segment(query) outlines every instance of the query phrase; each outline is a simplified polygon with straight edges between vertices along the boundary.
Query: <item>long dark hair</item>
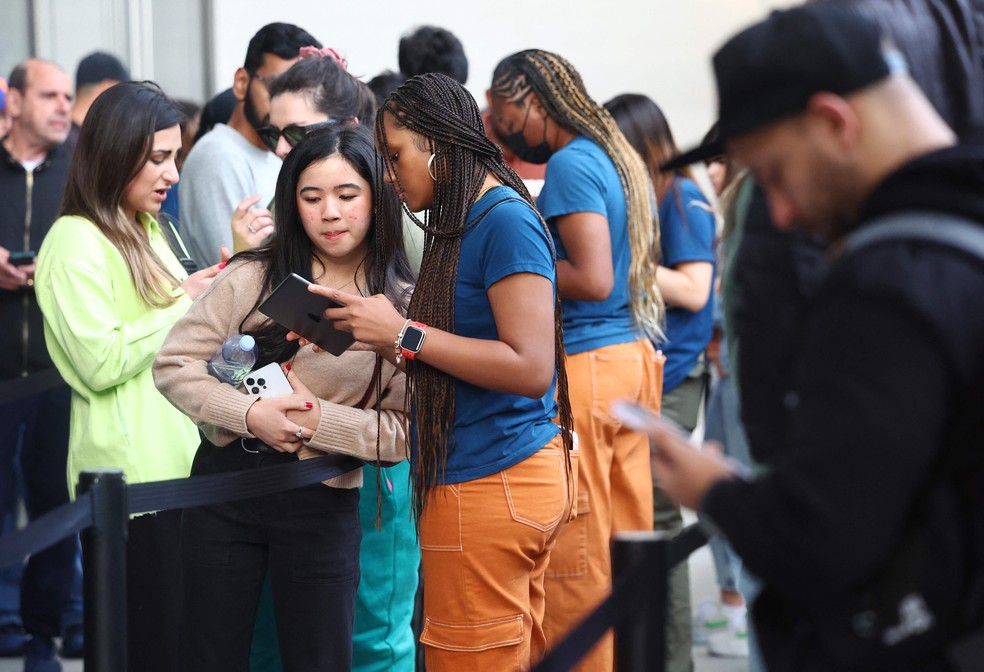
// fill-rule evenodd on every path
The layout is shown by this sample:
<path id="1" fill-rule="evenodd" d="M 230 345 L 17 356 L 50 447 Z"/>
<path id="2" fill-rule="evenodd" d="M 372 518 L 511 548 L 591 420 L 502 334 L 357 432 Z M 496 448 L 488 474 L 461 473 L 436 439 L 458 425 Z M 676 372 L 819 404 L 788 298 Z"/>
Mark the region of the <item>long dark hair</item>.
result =
<path id="1" fill-rule="evenodd" d="M 126 188 L 141 170 L 151 156 L 154 133 L 179 125 L 185 118 L 172 100 L 153 82 L 122 82 L 107 90 L 95 100 L 82 126 L 69 170 L 60 214 L 80 216 L 92 221 L 122 254 L 133 279 L 135 288 L 142 300 L 152 307 L 168 307 L 178 300 L 173 291 L 180 283 L 156 255 L 144 233 L 135 222 L 126 220 L 123 209 Z"/>
<path id="2" fill-rule="evenodd" d="M 664 181 L 674 175 L 693 179 L 693 174 L 689 166 L 685 166 L 668 175 L 661 172 L 660 167 L 680 152 L 668 122 L 663 112 L 653 100 L 642 94 L 620 94 L 603 105 L 612 116 L 625 137 L 643 159 L 658 196 L 662 194 Z"/>
<path id="3" fill-rule="evenodd" d="M 683 166 L 670 173 L 661 172 L 660 167 L 680 152 L 668 122 L 663 112 L 655 102 L 643 94 L 620 94 L 603 105 L 609 112 L 628 141 L 644 161 L 658 198 L 663 199 L 672 194 L 683 222 L 686 223 L 686 211 L 680 190 L 673 181 L 673 177 L 683 177 L 693 180 L 694 176 L 690 166 Z"/>
<path id="4" fill-rule="evenodd" d="M 392 187 L 383 183 L 381 162 L 375 151 L 371 132 L 363 126 L 351 124 L 321 128 L 307 135 L 295 146 L 285 159 L 277 181 L 274 211 L 277 231 L 270 246 L 240 253 L 235 258 L 261 262 L 264 267 L 262 286 L 251 315 L 267 295 L 291 272 L 309 279 L 318 275 L 313 244 L 302 226 L 297 204 L 297 187 L 301 174 L 310 165 L 335 155 L 343 157 L 372 187 L 373 207 L 371 225 L 367 234 L 368 250 L 362 266 L 365 285 L 355 284 L 362 295 L 384 294 L 399 308 L 405 312 L 413 277 L 405 252 L 399 202 Z M 258 367 L 266 363 L 287 361 L 297 352 L 298 343 L 284 340 L 288 330 L 271 320 L 252 332 L 244 332 L 245 317 L 239 331 L 252 334 L 257 340 L 259 356 Z"/>
<path id="5" fill-rule="evenodd" d="M 489 173 L 514 190 L 535 210 L 534 202 L 520 178 L 505 163 L 500 149 L 485 134 L 481 114 L 475 100 L 459 83 L 446 75 L 431 73 L 411 77 L 388 98 L 376 120 L 375 137 L 391 174 L 399 181 L 391 163 L 384 123 L 384 113 L 389 113 L 397 127 L 409 129 L 435 156 L 432 167 L 435 177 L 433 202 L 423 222 L 407 211 L 425 232 L 424 252 L 417 286 L 409 306 L 408 316 L 439 329 L 454 332 L 454 298 L 462 236 L 475 221 L 466 221 L 469 210 L 475 202 Z M 453 432 L 455 379 L 444 372 L 416 361 L 407 363 L 407 404 L 414 417 L 418 440 L 418 457 L 414 469 L 414 511 L 418 522 L 429 493 L 445 472 L 449 445 Z M 555 343 L 559 423 L 568 431 L 573 428 L 567 385 L 560 304 L 557 300 L 555 325 Z M 571 432 L 563 431 L 565 445 L 570 448 Z"/>

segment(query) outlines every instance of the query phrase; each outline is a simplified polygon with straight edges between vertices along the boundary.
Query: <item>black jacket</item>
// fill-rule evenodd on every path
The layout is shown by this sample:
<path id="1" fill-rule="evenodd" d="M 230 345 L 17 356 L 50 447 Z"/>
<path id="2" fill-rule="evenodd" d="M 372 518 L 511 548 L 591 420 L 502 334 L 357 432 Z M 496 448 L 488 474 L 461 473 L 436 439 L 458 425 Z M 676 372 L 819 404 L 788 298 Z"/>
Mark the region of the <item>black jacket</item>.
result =
<path id="1" fill-rule="evenodd" d="M 38 251 L 44 238 L 60 209 L 71 153 L 64 144 L 51 150 L 43 163 L 35 168 L 30 178 L 22 166 L 14 160 L 0 142 L 0 246 L 13 251 L 27 250 Z M 44 341 L 42 316 L 32 287 L 15 291 L 0 290 L 0 381 L 52 367 Z M 29 205 L 31 213 L 30 222 L 26 220 Z"/>
<path id="2" fill-rule="evenodd" d="M 701 506 L 722 529 L 751 570 L 767 585 L 755 614 L 770 672 L 812 672 L 853 669 L 833 662 L 831 652 L 817 639 L 817 629 L 843 616 L 843 606 L 882 577 L 918 515 L 932 540 L 920 565 L 930 588 L 951 604 L 970 609 L 973 617 L 937 614 L 946 637 L 953 638 L 971 622 L 984 625 L 974 589 L 984 580 L 984 362 L 984 263 L 949 247 L 909 241 L 886 241 L 864 249 L 832 266 L 806 307 L 797 345 L 786 435 L 774 458 L 774 471 L 753 483 L 729 481 L 714 486 Z M 950 212 L 984 224 L 984 148 L 956 147 L 918 158 L 888 177 L 870 196 L 862 212 L 861 226 L 879 216 L 914 210 Z M 940 649 L 882 669 L 925 672 L 947 669 Z M 954 455 L 961 459 L 957 475 L 941 473 Z"/>

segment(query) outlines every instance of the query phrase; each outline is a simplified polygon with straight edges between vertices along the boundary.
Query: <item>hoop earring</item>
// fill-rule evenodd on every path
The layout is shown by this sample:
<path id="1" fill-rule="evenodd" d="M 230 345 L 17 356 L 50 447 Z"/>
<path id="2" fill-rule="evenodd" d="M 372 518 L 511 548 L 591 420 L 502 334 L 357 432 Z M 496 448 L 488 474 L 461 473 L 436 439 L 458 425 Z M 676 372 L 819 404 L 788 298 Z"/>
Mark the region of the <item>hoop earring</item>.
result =
<path id="1" fill-rule="evenodd" d="M 427 163 L 427 171 L 432 180 L 436 182 L 436 178 L 432 170 L 432 165 L 436 157 L 436 154 L 432 153 Z"/>

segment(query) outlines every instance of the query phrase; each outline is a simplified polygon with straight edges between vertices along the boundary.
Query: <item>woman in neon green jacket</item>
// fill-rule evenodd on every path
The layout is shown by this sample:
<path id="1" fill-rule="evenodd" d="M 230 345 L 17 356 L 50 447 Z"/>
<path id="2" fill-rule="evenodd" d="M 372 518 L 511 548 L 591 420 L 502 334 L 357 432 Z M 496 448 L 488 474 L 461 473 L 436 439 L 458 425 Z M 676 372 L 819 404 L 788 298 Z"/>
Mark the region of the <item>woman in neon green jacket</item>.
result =
<path id="1" fill-rule="evenodd" d="M 215 267 L 188 275 L 173 251 L 155 215 L 178 177 L 174 162 L 181 145 L 181 113 L 155 84 L 129 82 L 111 88 L 97 99 L 84 122 L 70 169 L 61 214 L 46 237 L 39 252 L 35 288 L 44 319 L 46 343 L 56 367 L 72 389 L 68 474 L 70 491 L 83 470 L 109 467 L 122 468 L 130 484 L 187 477 L 199 439 L 195 425 L 156 391 L 150 367 L 166 335 L 219 270 Z M 177 642 L 178 510 L 137 516 L 130 522 L 127 549 L 127 570 L 129 670 L 174 670 Z"/>

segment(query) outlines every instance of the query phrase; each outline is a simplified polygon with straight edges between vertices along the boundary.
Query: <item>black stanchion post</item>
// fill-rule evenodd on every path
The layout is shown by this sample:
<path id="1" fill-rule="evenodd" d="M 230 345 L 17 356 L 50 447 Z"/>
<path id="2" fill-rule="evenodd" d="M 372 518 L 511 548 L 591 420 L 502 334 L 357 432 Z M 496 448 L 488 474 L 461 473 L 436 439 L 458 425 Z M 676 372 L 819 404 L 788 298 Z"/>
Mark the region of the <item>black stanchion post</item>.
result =
<path id="1" fill-rule="evenodd" d="M 104 469 L 81 472 L 78 488 L 80 493 L 90 492 L 92 497 L 93 525 L 81 532 L 83 555 L 83 578 L 85 655 L 84 664 L 86 672 L 127 672 L 126 577 L 125 546 L 128 520 L 125 476 L 120 469 Z"/>
<path id="2" fill-rule="evenodd" d="M 639 575 L 640 579 L 634 592 L 638 605 L 636 616 L 628 619 L 615 628 L 615 650 L 618 672 L 663 672 L 665 668 L 666 643 L 665 634 L 667 611 L 669 534 L 661 532 L 634 531 L 618 533 L 614 537 L 612 559 L 614 581 L 633 568 L 641 565 L 644 569 Z"/>

